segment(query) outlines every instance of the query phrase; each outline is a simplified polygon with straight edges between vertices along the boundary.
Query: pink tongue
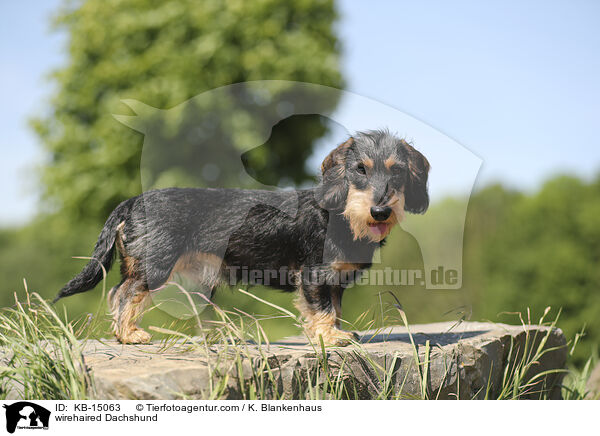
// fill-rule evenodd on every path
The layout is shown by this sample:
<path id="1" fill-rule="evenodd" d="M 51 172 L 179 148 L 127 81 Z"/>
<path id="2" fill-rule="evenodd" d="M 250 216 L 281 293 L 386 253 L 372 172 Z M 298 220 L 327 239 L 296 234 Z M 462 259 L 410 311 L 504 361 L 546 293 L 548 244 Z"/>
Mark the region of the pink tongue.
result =
<path id="1" fill-rule="evenodd" d="M 383 223 L 378 223 L 376 224 L 371 224 L 370 227 L 374 233 L 380 235 L 384 234 L 387 230 L 387 224 Z"/>

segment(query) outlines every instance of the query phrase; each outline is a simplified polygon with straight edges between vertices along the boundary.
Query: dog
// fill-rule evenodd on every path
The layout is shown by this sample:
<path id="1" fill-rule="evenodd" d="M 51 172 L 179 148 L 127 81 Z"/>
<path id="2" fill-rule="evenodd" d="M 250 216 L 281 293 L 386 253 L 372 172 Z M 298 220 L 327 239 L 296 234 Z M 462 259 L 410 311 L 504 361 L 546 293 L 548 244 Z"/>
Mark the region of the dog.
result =
<path id="1" fill-rule="evenodd" d="M 108 292 L 108 304 L 113 317 L 114 334 L 121 343 L 147 343 L 152 337 L 138 325 L 152 290 L 159 289 L 180 273 L 194 278 L 213 293 L 218 284 L 241 281 L 244 270 L 274 271 L 273 280 L 265 285 L 297 293 L 296 305 L 304 321 L 304 327 L 309 338 L 322 339 L 326 345 L 345 346 L 357 338 L 353 332 L 342 330 L 340 323 L 343 291 L 365 270 L 370 268 L 374 252 L 383 243 L 393 227 L 403 219 L 405 212 L 420 214 L 427 210 L 429 203 L 427 181 L 430 168 L 428 160 L 410 144 L 383 129 L 357 133 L 338 146 L 324 159 L 318 184 L 314 188 L 288 191 L 193 188 L 170 188 L 150 191 L 124 201 L 113 210 L 101 231 L 90 261 L 81 272 L 64 286 L 54 300 L 93 289 L 111 267 L 116 249 L 121 261 L 121 282 Z M 297 206 L 296 214 L 289 214 L 274 205 L 286 206 L 295 202 Z"/>

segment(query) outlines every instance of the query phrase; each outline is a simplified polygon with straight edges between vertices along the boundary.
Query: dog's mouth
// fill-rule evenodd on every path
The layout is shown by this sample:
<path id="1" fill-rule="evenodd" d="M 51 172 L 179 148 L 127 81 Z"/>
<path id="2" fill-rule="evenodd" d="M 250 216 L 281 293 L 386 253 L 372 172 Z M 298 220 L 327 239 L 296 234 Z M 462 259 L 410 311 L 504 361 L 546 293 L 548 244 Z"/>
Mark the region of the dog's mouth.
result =
<path id="1" fill-rule="evenodd" d="M 369 222 L 368 226 L 371 232 L 375 235 L 379 237 L 383 236 L 387 234 L 391 226 L 389 223 L 383 222 Z"/>

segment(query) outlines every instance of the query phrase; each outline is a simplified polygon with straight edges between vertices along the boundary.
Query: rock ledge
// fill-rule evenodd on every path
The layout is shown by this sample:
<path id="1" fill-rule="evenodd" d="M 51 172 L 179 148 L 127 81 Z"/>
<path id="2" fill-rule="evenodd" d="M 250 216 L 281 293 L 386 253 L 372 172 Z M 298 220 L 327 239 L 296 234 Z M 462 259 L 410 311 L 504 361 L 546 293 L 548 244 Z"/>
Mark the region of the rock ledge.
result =
<path id="1" fill-rule="evenodd" d="M 527 341 L 529 351 L 535 351 L 543 337 L 547 336 L 546 349 L 552 349 L 530 368 L 527 379 L 543 371 L 564 368 L 567 354 L 566 341 L 562 331 L 540 326 L 513 326 L 502 324 L 464 322 L 458 325 L 447 323 L 412 325 L 410 331 L 418 349 L 420 362 L 427 361 L 427 341 L 429 341 L 429 361 L 426 387 L 422 385 L 423 366 L 417 367 L 414 350 L 406 328 L 397 326 L 375 331 L 361 332 L 361 345 L 342 348 L 326 348 L 327 370 L 338 378 L 357 397 L 367 399 L 381 396 L 384 391 L 386 397 L 454 399 L 486 398 L 496 398 L 501 388 L 504 371 L 520 360 Z M 253 384 L 267 398 L 304 399 L 308 385 L 326 388 L 321 350 L 311 345 L 302 337 L 291 337 L 268 345 L 239 344 L 211 349 L 208 353 L 200 347 L 181 345 L 164 348 L 158 343 L 143 345 L 121 345 L 114 341 L 87 341 L 84 350 L 84 359 L 95 380 L 95 397 L 102 399 L 185 399 L 206 398 L 221 380 L 220 398 L 243 399 Z M 559 399 L 562 374 L 549 374 L 530 387 L 524 398 L 539 398 L 539 390 L 545 390 L 549 398 Z M 264 377 L 266 364 L 274 378 Z M 236 355 L 241 356 L 241 365 L 234 365 Z"/>

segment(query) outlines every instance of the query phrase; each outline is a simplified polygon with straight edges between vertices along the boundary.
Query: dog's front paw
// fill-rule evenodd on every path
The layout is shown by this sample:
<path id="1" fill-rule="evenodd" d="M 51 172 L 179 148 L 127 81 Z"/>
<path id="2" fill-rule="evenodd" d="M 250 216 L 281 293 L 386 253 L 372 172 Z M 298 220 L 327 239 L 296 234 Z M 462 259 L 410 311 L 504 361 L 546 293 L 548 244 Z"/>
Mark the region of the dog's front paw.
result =
<path id="1" fill-rule="evenodd" d="M 117 335 L 117 339 L 123 344 L 141 344 L 150 342 L 152 335 L 142 329 L 136 329 L 126 334 Z"/>
<path id="2" fill-rule="evenodd" d="M 359 337 L 355 332 L 349 331 L 340 330 L 336 329 L 336 334 L 334 335 L 332 343 L 330 345 L 336 346 L 343 347 L 347 346 L 354 342 L 358 341 Z"/>
<path id="3" fill-rule="evenodd" d="M 315 342 L 320 343 L 320 336 L 323 340 L 324 345 L 328 346 L 332 346 L 345 347 L 358 340 L 358 335 L 354 332 L 342 330 L 337 328 L 332 328 L 330 329 L 317 331 L 313 336 Z"/>

